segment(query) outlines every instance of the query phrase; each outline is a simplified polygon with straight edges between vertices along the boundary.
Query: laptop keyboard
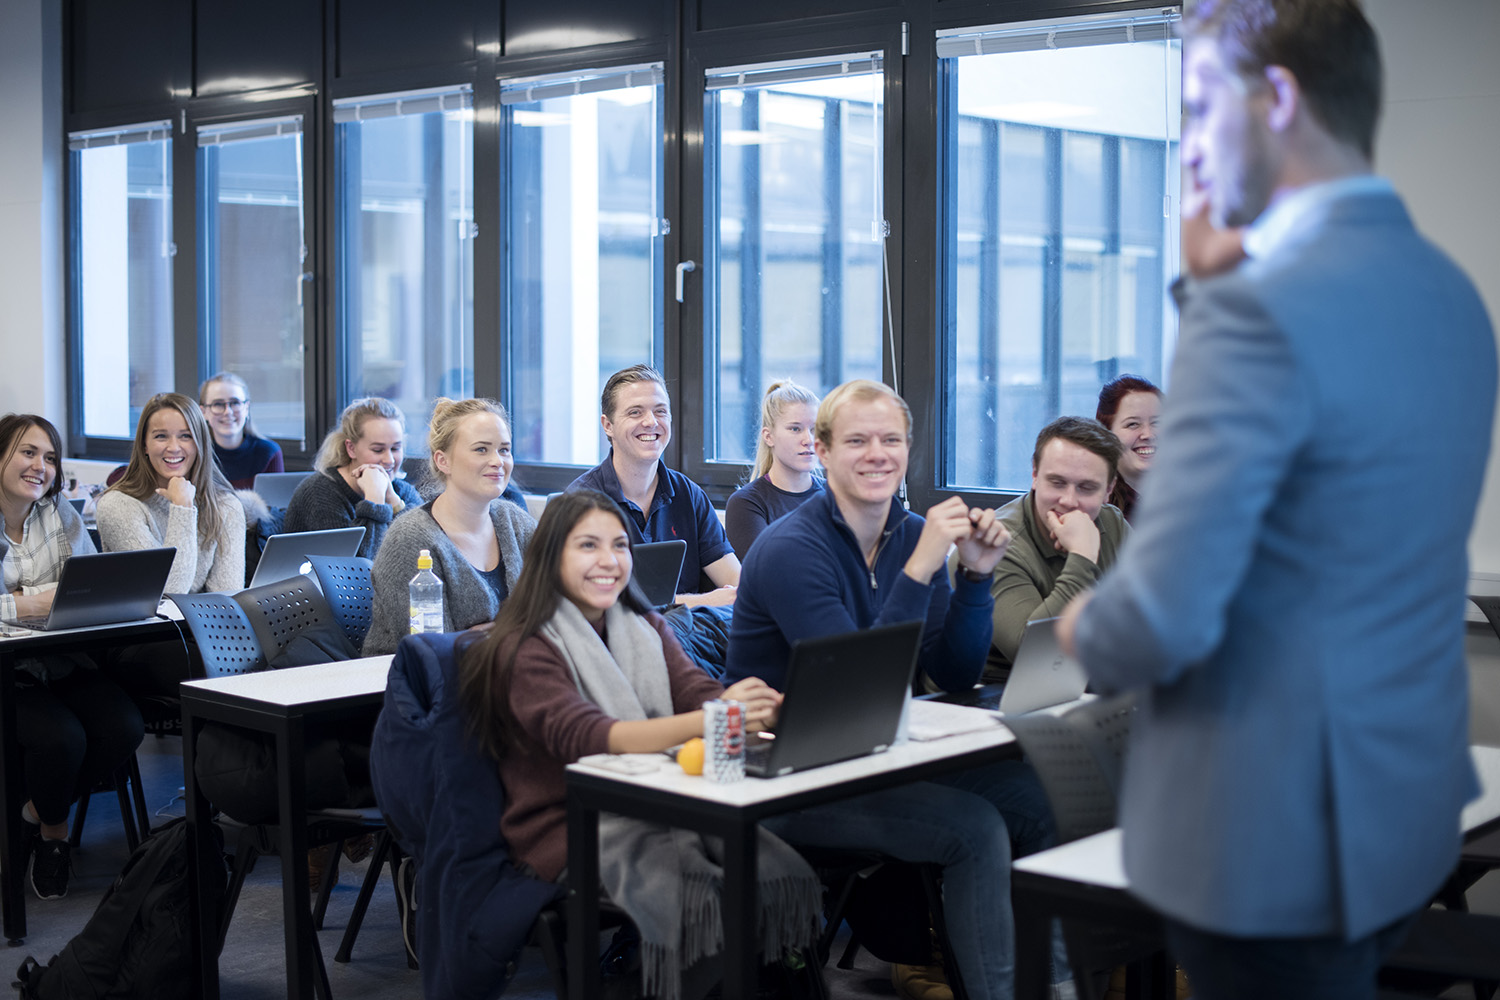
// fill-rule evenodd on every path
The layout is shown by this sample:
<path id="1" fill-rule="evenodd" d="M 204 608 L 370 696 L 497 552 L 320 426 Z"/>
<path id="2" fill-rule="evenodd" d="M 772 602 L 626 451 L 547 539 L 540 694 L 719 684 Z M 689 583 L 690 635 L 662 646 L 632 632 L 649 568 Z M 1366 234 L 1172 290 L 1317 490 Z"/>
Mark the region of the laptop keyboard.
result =
<path id="1" fill-rule="evenodd" d="M 28 615 L 17 617 L 13 623 L 22 627 L 35 630 L 44 630 L 49 617 L 45 615 Z"/>

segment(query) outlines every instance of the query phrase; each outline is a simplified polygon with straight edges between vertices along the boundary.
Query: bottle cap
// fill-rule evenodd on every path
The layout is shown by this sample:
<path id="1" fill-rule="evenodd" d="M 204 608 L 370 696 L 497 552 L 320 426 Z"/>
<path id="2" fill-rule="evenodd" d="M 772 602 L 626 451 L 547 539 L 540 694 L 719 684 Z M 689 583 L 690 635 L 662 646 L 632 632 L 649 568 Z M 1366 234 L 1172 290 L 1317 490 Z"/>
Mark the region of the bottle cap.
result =
<path id="1" fill-rule="evenodd" d="M 430 570 L 434 564 L 429 549 L 420 549 L 416 567 L 420 570 Z"/>

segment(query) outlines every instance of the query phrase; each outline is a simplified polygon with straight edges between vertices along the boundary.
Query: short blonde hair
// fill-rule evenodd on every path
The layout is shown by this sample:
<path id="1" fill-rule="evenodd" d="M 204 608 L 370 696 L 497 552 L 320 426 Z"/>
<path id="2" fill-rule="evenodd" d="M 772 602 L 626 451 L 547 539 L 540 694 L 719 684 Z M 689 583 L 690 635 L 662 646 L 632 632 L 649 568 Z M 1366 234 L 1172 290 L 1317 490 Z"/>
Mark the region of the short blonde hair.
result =
<path id="1" fill-rule="evenodd" d="M 813 391 L 789 379 L 774 381 L 767 389 L 763 398 L 761 412 L 761 433 L 757 434 L 755 462 L 750 477 L 752 481 L 766 475 L 773 465 L 774 457 L 771 447 L 766 444 L 763 431 L 774 430 L 788 408 L 794 405 L 807 405 L 817 409 L 820 400 Z"/>
<path id="2" fill-rule="evenodd" d="M 912 417 L 907 403 L 894 389 L 879 382 L 865 379 L 856 379 L 842 384 L 831 391 L 822 401 L 818 409 L 814 428 L 817 439 L 827 448 L 832 447 L 832 427 L 838 410 L 847 402 L 871 402 L 884 399 L 895 404 L 903 415 L 908 446 L 912 439 Z"/>
<path id="3" fill-rule="evenodd" d="M 358 442 L 363 436 L 364 423 L 373 418 L 391 419 L 399 423 L 405 430 L 405 415 L 393 401 L 379 397 L 366 397 L 353 400 L 343 411 L 338 424 L 325 438 L 320 447 L 315 463 L 317 469 L 341 468 L 351 464 L 352 460 L 345 445 L 349 441 Z"/>
<path id="4" fill-rule="evenodd" d="M 439 451 L 446 452 L 451 449 L 459 424 L 469 416 L 487 412 L 499 418 L 509 434 L 511 425 L 504 407 L 497 401 L 487 398 L 474 398 L 458 400 L 440 397 L 435 400 L 428 433 L 429 471 L 437 480 L 446 482 L 447 476 L 436 465 L 435 456 Z"/>

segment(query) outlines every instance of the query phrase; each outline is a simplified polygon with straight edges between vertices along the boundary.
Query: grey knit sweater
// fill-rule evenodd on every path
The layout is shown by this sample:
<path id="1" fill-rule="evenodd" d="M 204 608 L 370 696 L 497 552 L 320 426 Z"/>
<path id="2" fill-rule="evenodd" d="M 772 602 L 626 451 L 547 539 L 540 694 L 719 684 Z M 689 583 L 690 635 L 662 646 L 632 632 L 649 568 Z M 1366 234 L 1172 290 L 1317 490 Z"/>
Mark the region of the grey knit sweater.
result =
<path id="1" fill-rule="evenodd" d="M 105 551 L 131 551 L 170 545 L 177 549 L 165 589 L 166 593 L 234 592 L 245 587 L 244 551 L 246 536 L 244 509 L 235 494 L 225 491 L 219 498 L 221 533 L 201 544 L 198 537 L 198 506 L 184 507 L 172 504 L 164 495 L 154 495 L 144 502 L 113 488 L 100 496 L 96 506 L 97 525 Z"/>
<path id="2" fill-rule="evenodd" d="M 329 468 L 309 476 L 299 485 L 288 504 L 283 526 L 285 533 L 353 527 L 365 527 L 365 533 L 356 554 L 361 557 L 373 559 L 378 552 L 394 517 L 391 505 L 384 503 L 372 503 L 350 487 L 336 469 Z M 406 505 L 405 511 L 420 508 L 422 501 L 416 490 L 402 478 L 393 481 L 393 489 Z"/>
<path id="3" fill-rule="evenodd" d="M 419 549 L 430 549 L 434 572 L 444 583 L 444 631 L 457 631 L 494 618 L 499 609 L 499 600 L 474 567 L 456 547 L 432 517 L 430 503 L 394 519 L 374 561 L 372 577 L 374 594 L 371 625 L 361 653 L 366 656 L 392 653 L 409 629 L 409 583 L 416 571 Z M 499 546 L 507 589 L 514 589 L 522 564 L 522 556 L 537 524 L 526 510 L 499 498 L 490 504 L 490 513 Z"/>

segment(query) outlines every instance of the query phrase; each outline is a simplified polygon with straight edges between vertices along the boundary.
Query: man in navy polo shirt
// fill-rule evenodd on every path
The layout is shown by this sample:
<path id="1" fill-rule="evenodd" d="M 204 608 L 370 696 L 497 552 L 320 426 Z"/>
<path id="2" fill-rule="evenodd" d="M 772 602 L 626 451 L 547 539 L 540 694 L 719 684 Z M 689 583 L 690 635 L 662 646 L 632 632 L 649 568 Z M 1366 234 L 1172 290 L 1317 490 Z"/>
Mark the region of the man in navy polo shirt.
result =
<path id="1" fill-rule="evenodd" d="M 681 473 L 667 468 L 661 458 L 671 438 L 670 404 L 663 376 L 644 363 L 618 371 L 607 380 L 601 396 L 601 423 L 612 448 L 603 463 L 576 479 L 568 489 L 590 488 L 612 497 L 627 514 L 627 527 L 635 544 L 682 539 L 688 543 L 678 587 L 677 603 L 689 606 L 733 604 L 741 566 L 705 492 Z"/>

